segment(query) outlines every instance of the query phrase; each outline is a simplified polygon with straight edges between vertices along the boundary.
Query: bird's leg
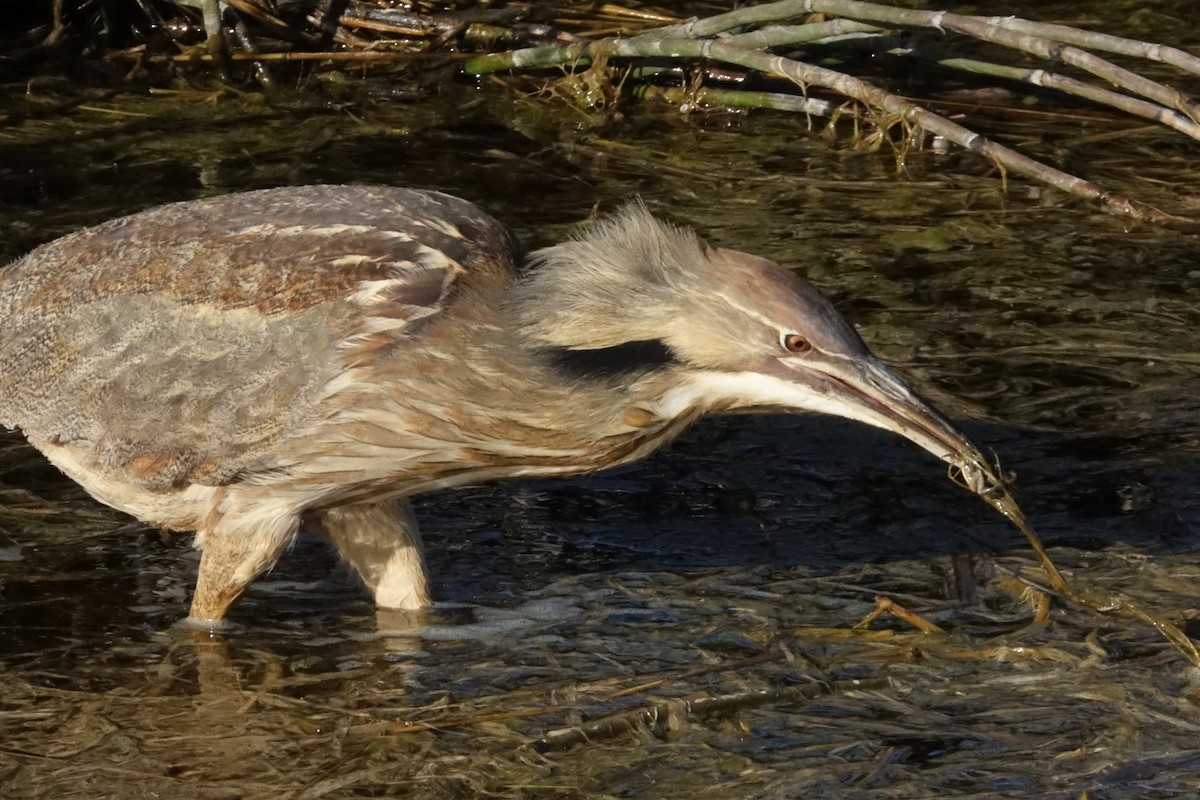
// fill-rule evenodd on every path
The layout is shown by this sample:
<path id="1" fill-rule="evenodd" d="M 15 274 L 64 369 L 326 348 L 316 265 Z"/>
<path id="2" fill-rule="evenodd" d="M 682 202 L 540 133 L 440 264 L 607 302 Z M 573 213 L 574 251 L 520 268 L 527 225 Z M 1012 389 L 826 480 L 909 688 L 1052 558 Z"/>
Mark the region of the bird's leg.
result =
<path id="1" fill-rule="evenodd" d="M 197 532 L 196 545 L 202 552 L 196 587 L 188 622 L 204 627 L 216 627 L 225 616 L 230 606 L 255 579 L 274 566 L 280 556 L 293 540 L 299 525 L 299 516 L 283 514 L 278 516 L 253 519 L 225 516 L 211 526 Z"/>
<path id="2" fill-rule="evenodd" d="M 377 503 L 362 503 L 326 509 L 316 515 L 315 521 L 337 548 L 340 554 L 360 576 L 374 596 L 377 605 L 385 608 L 406 609 L 424 608 L 430 605 L 428 581 L 419 529 L 410 504 L 407 500 L 391 501 Z"/>

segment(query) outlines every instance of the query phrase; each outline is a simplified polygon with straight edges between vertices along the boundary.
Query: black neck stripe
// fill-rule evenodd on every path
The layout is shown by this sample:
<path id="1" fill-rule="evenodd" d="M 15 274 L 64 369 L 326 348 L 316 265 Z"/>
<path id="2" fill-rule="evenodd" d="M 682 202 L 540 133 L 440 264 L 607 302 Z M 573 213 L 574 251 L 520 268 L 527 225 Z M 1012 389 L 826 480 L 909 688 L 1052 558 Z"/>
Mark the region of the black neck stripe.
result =
<path id="1" fill-rule="evenodd" d="M 659 339 L 628 342 L 606 348 L 586 349 L 555 348 L 548 352 L 556 370 L 573 378 L 607 379 L 637 375 L 665 368 L 679 362 L 667 344 Z"/>

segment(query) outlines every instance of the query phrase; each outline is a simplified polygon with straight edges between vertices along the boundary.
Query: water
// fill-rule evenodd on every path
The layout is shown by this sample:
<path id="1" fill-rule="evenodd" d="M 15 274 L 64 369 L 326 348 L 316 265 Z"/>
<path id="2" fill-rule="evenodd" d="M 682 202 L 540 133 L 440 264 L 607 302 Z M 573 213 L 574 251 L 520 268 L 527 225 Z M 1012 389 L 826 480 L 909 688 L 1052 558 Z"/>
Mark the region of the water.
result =
<path id="1" fill-rule="evenodd" d="M 179 629 L 197 563 L 184 537 L 158 534 L 94 504 L 12 436 L 0 458 L 0 793 L 5 797 L 757 797 L 1123 797 L 1193 797 L 1197 791 L 1195 673 L 1178 652 L 1141 624 L 1057 603 L 1044 624 L 1020 590 L 1040 577 L 1018 532 L 944 477 L 941 466 L 906 442 L 845 422 L 818 418 L 743 417 L 709 421 L 645 464 L 588 479 L 494 485 L 424 497 L 419 504 L 439 608 L 421 616 L 376 612 L 319 541 L 304 539 L 234 608 L 234 630 L 217 640 Z M 538 101 L 463 84 L 419 105 L 396 102 L 384 85 L 330 86 L 278 101 L 187 93 L 174 98 L 122 96 L 87 104 L 67 117 L 0 130 L 0 219 L 5 260 L 66 231 L 161 202 L 279 184 L 374 181 L 443 189 L 482 203 L 537 245 L 557 239 L 598 204 L 608 209 L 632 195 L 723 244 L 799 265 L 859 325 L 864 337 L 1018 476 L 1017 495 L 1060 566 L 1079 581 L 1131 597 L 1183 625 L 1196 615 L 1200 506 L 1194 479 L 1200 447 L 1200 261 L 1194 236 L 1116 220 L 1017 181 L 1004 193 L 988 166 L 964 155 L 911 155 L 901 176 L 891 153 L 866 154 L 809 137 L 800 120 L 765 115 L 689 117 L 644 108 L 608 124 Z M 976 120 L 1025 146 L 1045 139 L 1054 155 L 1123 191 L 1167 208 L 1196 208 L 1195 147 L 1170 134 L 1135 131 L 1094 145 L 1090 137 L 1120 130 L 1109 122 Z M 560 752 L 539 744 L 550 732 L 648 708 L 661 718 Z M 926 636 L 890 616 L 852 632 L 882 594 L 947 629 L 947 636 Z M 684 705 L 703 696 L 735 697 L 732 710 L 710 714 Z M 48 101 L 76 91 L 55 84 L 40 90 Z"/>

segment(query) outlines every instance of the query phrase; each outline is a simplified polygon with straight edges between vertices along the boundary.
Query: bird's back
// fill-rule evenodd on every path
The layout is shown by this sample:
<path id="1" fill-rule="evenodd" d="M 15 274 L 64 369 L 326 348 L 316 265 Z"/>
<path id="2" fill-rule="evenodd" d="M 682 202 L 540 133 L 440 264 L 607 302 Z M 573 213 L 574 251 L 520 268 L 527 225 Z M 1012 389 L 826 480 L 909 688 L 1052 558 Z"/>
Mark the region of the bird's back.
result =
<path id="1" fill-rule="evenodd" d="M 150 491 L 171 491 L 190 484 L 219 485 L 253 470 L 268 469 L 275 442 L 312 421 L 320 397 L 359 343 L 385 344 L 415 336 L 466 288 L 511 282 L 516 246 L 506 228 L 470 203 L 439 193 L 384 187 L 310 186 L 259 191 L 164 206 L 90 228 L 44 245 L 0 273 L 0 424 L 21 428 L 38 446 L 67 447 L 84 466 Z"/>

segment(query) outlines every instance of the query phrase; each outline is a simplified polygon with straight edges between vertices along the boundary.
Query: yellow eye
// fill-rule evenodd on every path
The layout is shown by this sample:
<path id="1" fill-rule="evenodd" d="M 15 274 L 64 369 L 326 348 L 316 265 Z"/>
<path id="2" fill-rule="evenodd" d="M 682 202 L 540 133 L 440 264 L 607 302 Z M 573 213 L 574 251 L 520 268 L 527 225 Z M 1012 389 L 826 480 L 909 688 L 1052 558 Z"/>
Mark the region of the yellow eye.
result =
<path id="1" fill-rule="evenodd" d="M 784 348 L 791 352 L 800 354 L 809 352 L 812 348 L 812 345 L 808 339 L 801 335 L 797 334 L 789 334 L 784 336 L 782 341 Z"/>

